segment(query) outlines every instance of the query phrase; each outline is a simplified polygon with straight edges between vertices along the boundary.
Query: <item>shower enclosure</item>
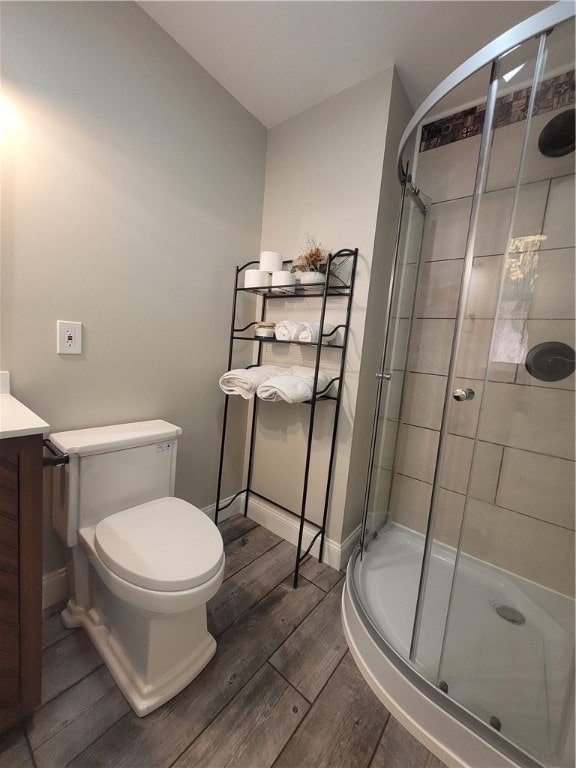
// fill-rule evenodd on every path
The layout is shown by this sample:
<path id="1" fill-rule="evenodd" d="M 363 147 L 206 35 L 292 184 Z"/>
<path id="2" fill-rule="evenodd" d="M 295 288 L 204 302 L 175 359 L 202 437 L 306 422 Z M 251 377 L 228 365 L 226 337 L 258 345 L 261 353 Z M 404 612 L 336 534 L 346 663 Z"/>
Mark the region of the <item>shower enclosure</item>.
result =
<path id="1" fill-rule="evenodd" d="M 501 36 L 447 78 L 417 112 L 404 137 L 399 160 L 403 197 L 396 253 L 378 388 L 361 545 L 349 564 L 343 607 L 345 632 L 354 657 L 376 693 L 406 725 L 449 765 L 574 766 L 574 154 L 574 28 L 571 4 L 559 2 Z"/>

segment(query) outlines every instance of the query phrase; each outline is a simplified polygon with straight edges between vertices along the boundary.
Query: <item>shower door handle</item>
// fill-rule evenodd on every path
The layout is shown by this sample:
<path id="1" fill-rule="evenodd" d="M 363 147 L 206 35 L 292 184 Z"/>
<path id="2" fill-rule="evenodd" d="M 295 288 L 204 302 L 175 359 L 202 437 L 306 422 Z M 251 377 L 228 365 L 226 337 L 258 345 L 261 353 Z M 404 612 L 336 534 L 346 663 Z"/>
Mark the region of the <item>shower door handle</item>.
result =
<path id="1" fill-rule="evenodd" d="M 452 394 L 453 398 L 458 401 L 472 400 L 475 396 L 475 392 L 470 388 L 463 389 L 461 388 L 456 388 Z"/>
<path id="2" fill-rule="evenodd" d="M 387 380 L 387 381 L 391 380 L 391 374 L 387 373 L 376 373 L 376 378 L 379 379 Z"/>

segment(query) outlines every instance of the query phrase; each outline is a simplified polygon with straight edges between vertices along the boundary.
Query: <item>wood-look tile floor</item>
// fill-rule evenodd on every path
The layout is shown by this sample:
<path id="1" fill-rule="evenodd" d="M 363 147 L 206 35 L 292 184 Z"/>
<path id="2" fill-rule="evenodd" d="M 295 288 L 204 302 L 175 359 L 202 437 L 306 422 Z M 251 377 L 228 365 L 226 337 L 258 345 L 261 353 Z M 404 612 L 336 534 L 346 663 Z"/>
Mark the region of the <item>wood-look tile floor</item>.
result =
<path id="1" fill-rule="evenodd" d="M 83 631 L 64 629 L 57 613 L 44 619 L 43 704 L 23 725 L 0 737 L 0 768 L 87 768 L 94 766 L 137 768 L 241 768 L 443 768 L 442 764 L 399 725 L 370 691 L 348 652 L 341 626 L 340 605 L 344 574 L 310 558 L 303 564 L 298 589 L 291 588 L 295 548 L 264 528 L 239 515 L 220 524 L 226 551 L 225 582 L 208 607 L 208 623 L 219 645 L 214 659 L 186 689 L 159 709 L 142 719 L 135 716 Z"/>

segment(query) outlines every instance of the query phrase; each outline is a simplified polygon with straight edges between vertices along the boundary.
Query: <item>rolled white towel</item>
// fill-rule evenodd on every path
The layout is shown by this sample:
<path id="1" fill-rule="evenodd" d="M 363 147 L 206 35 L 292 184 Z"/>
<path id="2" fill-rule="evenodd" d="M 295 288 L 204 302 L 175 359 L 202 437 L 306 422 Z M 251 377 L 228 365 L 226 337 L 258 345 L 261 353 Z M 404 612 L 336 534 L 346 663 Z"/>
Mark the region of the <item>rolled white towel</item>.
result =
<path id="1" fill-rule="evenodd" d="M 315 343 L 318 341 L 320 327 L 320 323 L 308 322 L 300 322 L 293 340 L 304 342 Z M 323 330 L 323 338 L 326 338 L 334 333 L 335 327 L 330 323 L 324 321 Z"/>
<path id="2" fill-rule="evenodd" d="M 278 340 L 285 341 L 293 341 L 294 339 L 300 323 L 288 320 L 284 320 L 276 323 L 275 330 L 275 335 Z"/>
<path id="3" fill-rule="evenodd" d="M 254 397 L 258 386 L 271 377 L 279 375 L 286 369 L 281 366 L 266 365 L 243 369 L 232 369 L 221 376 L 219 380 L 219 387 L 228 395 L 240 395 L 247 400 Z"/>
<path id="4" fill-rule="evenodd" d="M 268 379 L 257 388 L 257 396 L 263 400 L 273 402 L 283 400 L 289 403 L 296 403 L 310 400 L 313 396 L 314 370 L 301 366 L 293 366 L 280 375 L 275 375 Z M 317 391 L 322 392 L 329 384 L 331 377 L 319 369 L 317 387 Z"/>

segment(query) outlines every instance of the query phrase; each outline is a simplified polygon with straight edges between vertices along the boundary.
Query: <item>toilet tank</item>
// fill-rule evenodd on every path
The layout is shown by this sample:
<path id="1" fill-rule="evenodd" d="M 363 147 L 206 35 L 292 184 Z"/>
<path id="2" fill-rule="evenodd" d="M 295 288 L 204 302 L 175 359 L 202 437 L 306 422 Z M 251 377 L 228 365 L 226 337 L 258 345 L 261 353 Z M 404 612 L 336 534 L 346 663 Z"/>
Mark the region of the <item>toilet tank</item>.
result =
<path id="1" fill-rule="evenodd" d="M 50 437 L 51 442 L 70 457 L 69 464 L 57 466 L 54 471 L 52 520 L 54 529 L 69 547 L 77 545 L 79 528 L 96 525 L 103 518 L 120 511 L 154 499 L 174 495 L 177 438 L 182 434 L 181 428 L 162 420 L 147 421 L 54 433 Z"/>

